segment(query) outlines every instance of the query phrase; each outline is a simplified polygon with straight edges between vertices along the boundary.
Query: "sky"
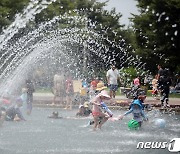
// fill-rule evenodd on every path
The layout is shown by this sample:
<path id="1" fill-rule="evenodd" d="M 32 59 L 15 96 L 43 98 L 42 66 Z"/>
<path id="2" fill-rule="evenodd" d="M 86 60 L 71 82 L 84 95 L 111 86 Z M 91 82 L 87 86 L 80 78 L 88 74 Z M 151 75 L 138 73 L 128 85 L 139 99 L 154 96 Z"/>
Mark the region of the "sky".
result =
<path id="1" fill-rule="evenodd" d="M 116 12 L 120 12 L 123 16 L 121 17 L 120 22 L 122 24 L 126 24 L 124 25 L 128 26 L 130 22 L 128 18 L 133 16 L 131 16 L 131 13 L 135 14 L 139 14 L 137 7 L 136 8 L 137 1 L 133 0 L 108 0 L 110 1 L 106 4 L 108 5 L 103 8 L 110 11 L 114 6 L 116 10 Z M 100 2 L 104 2 L 107 0 L 96 0 Z"/>

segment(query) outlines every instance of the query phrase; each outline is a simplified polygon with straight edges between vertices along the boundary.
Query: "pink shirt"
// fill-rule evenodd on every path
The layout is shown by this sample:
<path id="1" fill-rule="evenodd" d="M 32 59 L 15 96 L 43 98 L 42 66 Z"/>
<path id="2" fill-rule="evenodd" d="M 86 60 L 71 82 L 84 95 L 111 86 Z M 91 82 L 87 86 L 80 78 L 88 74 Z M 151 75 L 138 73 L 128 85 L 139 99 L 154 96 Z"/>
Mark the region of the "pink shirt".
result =
<path id="1" fill-rule="evenodd" d="M 134 85 L 139 86 L 140 84 L 140 82 L 138 78 L 135 78 L 133 82 L 134 82 Z"/>
<path id="2" fill-rule="evenodd" d="M 99 95 L 98 95 L 93 99 L 92 104 L 93 102 L 92 112 L 101 112 L 100 107 L 100 103 L 101 105 L 102 100 L 101 100 Z"/>

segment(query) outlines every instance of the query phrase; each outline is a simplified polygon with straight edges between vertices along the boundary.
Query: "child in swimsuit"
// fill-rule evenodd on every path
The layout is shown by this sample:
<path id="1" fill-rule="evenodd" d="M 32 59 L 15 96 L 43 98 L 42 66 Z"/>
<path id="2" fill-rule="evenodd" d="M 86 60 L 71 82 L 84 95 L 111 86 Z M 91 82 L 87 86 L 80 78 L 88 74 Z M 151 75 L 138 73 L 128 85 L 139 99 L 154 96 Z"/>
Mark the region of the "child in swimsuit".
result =
<path id="1" fill-rule="evenodd" d="M 120 116 L 119 118 L 120 120 L 124 118 L 124 116 L 125 116 L 131 113 L 133 114 L 133 119 L 137 121 L 137 123 L 138 121 L 140 128 L 143 121 L 144 120 L 148 120 L 148 119 L 144 112 L 142 104 L 141 105 L 140 101 L 133 101 L 133 103 L 131 105 L 130 110 L 125 113 L 125 114 Z"/>
<path id="2" fill-rule="evenodd" d="M 103 100 L 107 100 L 111 99 L 107 92 L 108 91 L 102 90 L 104 91 L 100 91 L 102 92 L 98 94 L 92 102 L 93 106 L 92 110 L 92 114 L 94 119 L 94 126 L 93 130 L 95 131 L 97 127 L 100 129 L 101 129 L 101 126 L 107 121 L 110 116 L 107 114 L 102 112 L 101 107 L 101 102 L 105 101 Z M 99 119 L 101 119 L 101 121 L 99 124 Z"/>

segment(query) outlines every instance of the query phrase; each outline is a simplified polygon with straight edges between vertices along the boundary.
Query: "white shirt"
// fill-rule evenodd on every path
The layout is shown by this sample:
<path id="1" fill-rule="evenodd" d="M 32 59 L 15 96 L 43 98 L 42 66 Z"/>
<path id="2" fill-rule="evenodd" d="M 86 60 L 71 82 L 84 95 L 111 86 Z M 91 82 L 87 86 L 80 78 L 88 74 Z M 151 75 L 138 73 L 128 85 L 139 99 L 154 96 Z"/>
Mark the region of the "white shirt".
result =
<path id="1" fill-rule="evenodd" d="M 109 84 L 111 84 L 118 85 L 117 80 L 120 76 L 118 71 L 116 68 L 114 71 L 111 69 L 109 70 L 108 70 L 106 75 L 109 79 Z"/>
<path id="2" fill-rule="evenodd" d="M 56 83 L 60 83 L 64 82 L 64 76 L 62 75 L 55 74 L 54 77 L 54 85 Z"/>

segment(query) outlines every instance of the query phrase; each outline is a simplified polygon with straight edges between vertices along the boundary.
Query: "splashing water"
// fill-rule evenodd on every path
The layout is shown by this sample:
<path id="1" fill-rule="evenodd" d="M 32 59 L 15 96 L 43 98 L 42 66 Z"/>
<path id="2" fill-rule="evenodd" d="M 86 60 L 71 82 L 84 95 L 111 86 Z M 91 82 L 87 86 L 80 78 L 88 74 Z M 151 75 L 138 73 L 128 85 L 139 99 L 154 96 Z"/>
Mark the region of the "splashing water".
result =
<path id="1" fill-rule="evenodd" d="M 114 121 L 116 122 L 109 121 L 103 126 L 102 131 L 98 130 L 95 132 L 92 131 L 92 126 L 86 127 L 81 127 L 89 121 L 89 119 L 81 118 L 73 118 L 75 114 L 75 110 L 70 111 L 68 112 L 60 108 L 59 111 L 64 118 L 57 120 L 53 120 L 46 118 L 49 113 L 52 113 L 53 109 L 36 108 L 33 112 L 32 116 L 27 118 L 27 122 L 19 124 L 8 123 L 8 127 L 4 127 L 1 129 L 0 150 L 3 153 L 10 154 L 17 153 L 42 154 L 46 153 L 51 154 L 61 153 L 63 154 L 70 153 L 81 154 L 88 153 L 99 154 L 103 153 L 108 154 L 125 153 L 136 154 L 149 152 L 153 154 L 167 154 L 170 152 L 166 149 L 136 149 L 138 142 L 169 142 L 173 138 L 178 136 L 180 126 L 179 124 L 179 120 L 170 120 L 171 124 L 168 124 L 166 128 L 162 129 L 154 128 L 152 124 L 146 124 L 149 122 L 144 122 L 142 130 L 136 131 L 129 131 L 126 122 L 132 117 L 128 117 L 121 121 Z M 122 114 L 121 111 L 114 111 L 115 117 L 118 114 Z M 165 114 L 164 117 L 166 119 L 169 117 Z M 71 118 L 65 118 L 67 117 L 73 117 Z"/>
<path id="2" fill-rule="evenodd" d="M 76 16 L 72 16 L 68 13 L 62 16 L 55 17 L 51 20 L 39 25 L 37 29 L 34 29 L 18 38 L 14 37 L 21 28 L 25 28 L 27 23 L 34 19 L 35 15 L 40 12 L 54 1 L 50 1 L 44 0 L 36 4 L 37 1 L 32 1 L 22 14 L 17 14 L 14 22 L 7 29 L 3 30 L 3 33 L 0 37 L 0 49 L 2 53 L 0 59 L 1 63 L 0 70 L 0 88 L 1 86 L 0 94 L 1 96 L 7 93 L 13 94 L 21 86 L 22 82 L 29 74 L 33 74 L 37 70 L 42 69 L 46 69 L 47 75 L 52 76 L 57 68 L 64 71 L 68 70 L 73 74 L 75 78 L 80 78 L 85 70 L 89 76 L 95 72 L 95 66 L 106 67 L 116 59 L 120 60 L 122 68 L 127 63 L 140 70 L 146 65 L 139 61 L 141 58 L 137 56 L 135 57 L 129 54 L 120 44 L 125 42 L 122 38 L 118 44 L 108 39 L 106 35 L 105 35 L 107 29 L 100 25 L 105 34 L 101 34 L 94 31 L 96 24 L 84 17 L 77 14 Z M 145 129 L 140 132 L 130 132 L 126 127 L 126 122 L 122 121 L 120 124 L 115 122 L 107 122 L 104 131 L 98 133 L 90 132 L 86 133 L 88 128 L 77 127 L 86 123 L 87 123 L 86 119 L 77 119 L 76 121 L 71 119 L 54 122 L 44 118 L 52 111 L 36 108 L 32 116 L 27 118 L 32 118 L 28 122 L 20 125 L 14 125 L 10 123 L 11 126 L 1 131 L 1 138 L 3 142 L 0 141 L 0 151 L 7 153 L 14 153 L 14 151 L 19 151 L 16 153 L 85 153 L 144 153 L 144 150 L 137 150 L 136 146 L 139 141 L 168 141 L 173 138 L 178 136 L 180 126 L 179 121 L 172 118 L 174 115 L 165 116 L 167 123 L 169 124 L 165 130 L 159 130 L 144 124 Z M 112 47 L 116 47 L 120 51 L 119 55 L 112 51 L 113 55 L 112 57 L 107 53 L 112 50 L 103 43 L 106 40 Z M 153 111 L 148 113 L 150 118 L 156 117 L 160 118 L 162 115 L 157 111 Z M 63 117 L 70 114 L 75 115 L 74 111 L 68 113 L 62 110 Z M 168 153 L 168 151 L 157 151 L 160 153 Z M 16 139 L 18 136 L 19 142 L 11 139 Z M 156 136 L 151 136 L 153 132 Z M 11 129 L 14 128 L 16 133 Z M 152 153 L 155 151 L 151 148 Z M 82 28 L 78 28 L 80 24 Z M 115 31 L 113 35 L 117 35 Z M 46 139 L 47 143 L 44 142 Z M 47 79 L 52 80 L 52 78 Z"/>
<path id="3" fill-rule="evenodd" d="M 0 70 L 1 72 L 0 77 L 1 81 L 0 85 L 1 87 L 0 94 L 3 95 L 8 92 L 10 94 L 17 90 L 21 86 L 22 82 L 29 74 L 33 74 L 36 70 L 44 68 L 48 68 L 49 76 L 52 76 L 57 66 L 65 71 L 69 70 L 73 74 L 75 78 L 81 78 L 82 74 L 86 71 L 90 77 L 94 72 L 94 67 L 99 66 L 103 68 L 114 62 L 118 57 L 121 64 L 121 68 L 126 63 L 134 66 L 139 70 L 143 68 L 144 64 L 140 62 L 140 58 L 138 56 L 134 57 L 128 54 L 125 49 L 114 41 L 110 41 L 104 34 L 100 34 L 94 31 L 96 24 L 89 20 L 85 17 L 80 16 L 76 10 L 73 11 L 78 15 L 72 17 L 69 12 L 61 16 L 55 17 L 51 20 L 39 25 L 39 27 L 17 38 L 15 36 L 21 28 L 25 28 L 27 23 L 33 20 L 36 14 L 40 12 L 50 4 L 54 2 L 45 0 L 35 5 L 36 1 L 32 1 L 24 11 L 23 13 L 17 15 L 15 20 L 7 29 L 3 30 L 3 33 L 0 38 L 0 48 L 3 53 L 0 58 L 1 62 Z M 107 41 L 111 46 L 116 48 L 120 51 L 119 55 L 113 51 L 111 52 L 113 56 L 108 55 L 108 52 L 112 49 L 101 42 Z M 125 44 L 125 42 L 123 39 L 118 42 Z M 101 24 L 101 27 L 105 32 L 108 28 L 105 29 Z M 68 25 L 64 28 L 60 28 L 64 25 Z M 82 28 L 78 28 L 80 24 Z M 116 35 L 116 32 L 113 33 Z"/>

